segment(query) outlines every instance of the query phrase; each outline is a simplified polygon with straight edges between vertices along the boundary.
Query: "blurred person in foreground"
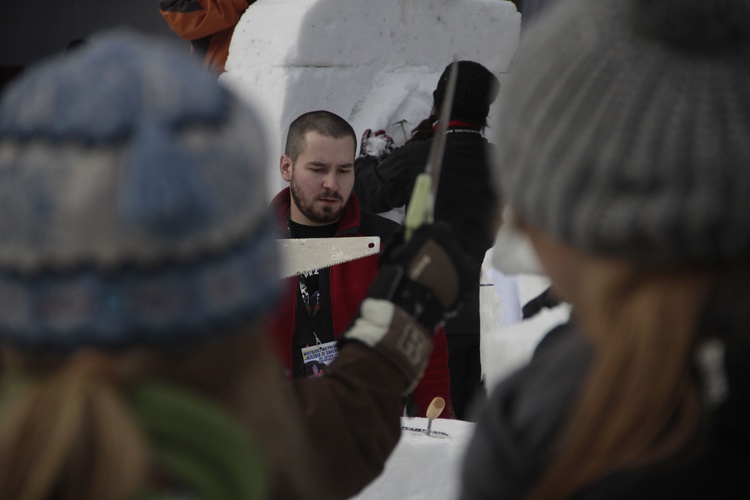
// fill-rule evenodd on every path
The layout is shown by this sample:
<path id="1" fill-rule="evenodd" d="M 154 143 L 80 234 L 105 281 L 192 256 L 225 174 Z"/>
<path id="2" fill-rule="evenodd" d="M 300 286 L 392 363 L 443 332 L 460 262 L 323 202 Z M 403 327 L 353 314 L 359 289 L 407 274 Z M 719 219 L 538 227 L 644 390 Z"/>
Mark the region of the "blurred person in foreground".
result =
<path id="1" fill-rule="evenodd" d="M 0 498 L 49 499 L 198 498 L 212 499 L 349 498 L 377 476 L 399 438 L 401 400 L 417 382 L 429 357 L 433 327 L 461 301 L 469 273 L 444 227 L 426 226 L 406 244 L 389 247 L 381 260 L 382 275 L 374 282 L 354 322 L 339 343 L 340 354 L 324 378 L 289 382 L 270 351 L 265 323 L 280 294 L 275 226 L 268 215 L 264 171 L 268 164 L 260 122 L 250 109 L 176 48 L 127 32 L 94 37 L 88 46 L 62 60 L 52 60 L 29 71 L 9 88 L 0 102 L 0 351 L 4 366 L 0 386 Z"/>
<path id="2" fill-rule="evenodd" d="M 527 234 L 556 291 L 573 305 L 575 320 L 526 367 L 496 387 L 478 422 L 464 465 L 462 499 L 502 498 L 580 499 L 750 498 L 750 196 L 750 2 L 743 0 L 707 2 L 694 0 L 570 0 L 557 3 L 526 30 L 507 82 L 496 134 L 499 179 L 519 229 Z"/>

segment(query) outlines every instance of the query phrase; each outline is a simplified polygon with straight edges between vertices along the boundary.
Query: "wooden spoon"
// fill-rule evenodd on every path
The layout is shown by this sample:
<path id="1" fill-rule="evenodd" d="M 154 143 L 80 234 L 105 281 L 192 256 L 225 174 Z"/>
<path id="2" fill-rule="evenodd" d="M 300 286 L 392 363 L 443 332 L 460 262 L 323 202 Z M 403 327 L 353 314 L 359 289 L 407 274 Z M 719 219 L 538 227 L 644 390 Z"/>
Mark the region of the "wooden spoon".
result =
<path id="1" fill-rule="evenodd" d="M 431 432 L 431 426 L 433 420 L 439 417 L 445 407 L 445 400 L 441 397 L 435 397 L 431 402 L 427 409 L 426 414 L 428 419 L 428 423 L 426 431 L 426 435 L 429 436 Z"/>

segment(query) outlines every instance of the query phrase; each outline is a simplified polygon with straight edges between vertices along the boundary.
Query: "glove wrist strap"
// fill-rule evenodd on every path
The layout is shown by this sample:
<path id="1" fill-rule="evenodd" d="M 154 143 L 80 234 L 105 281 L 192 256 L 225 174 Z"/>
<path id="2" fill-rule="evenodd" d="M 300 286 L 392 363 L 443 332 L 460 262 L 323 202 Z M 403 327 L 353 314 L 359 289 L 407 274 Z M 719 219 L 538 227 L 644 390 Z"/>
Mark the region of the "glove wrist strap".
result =
<path id="1" fill-rule="evenodd" d="M 381 298 L 392 302 L 397 305 L 432 333 L 437 324 L 443 319 L 445 310 L 435 294 L 425 287 L 407 278 L 403 267 L 397 266 L 384 266 L 380 271 L 376 279 L 371 286 L 368 296 L 374 298 Z"/>

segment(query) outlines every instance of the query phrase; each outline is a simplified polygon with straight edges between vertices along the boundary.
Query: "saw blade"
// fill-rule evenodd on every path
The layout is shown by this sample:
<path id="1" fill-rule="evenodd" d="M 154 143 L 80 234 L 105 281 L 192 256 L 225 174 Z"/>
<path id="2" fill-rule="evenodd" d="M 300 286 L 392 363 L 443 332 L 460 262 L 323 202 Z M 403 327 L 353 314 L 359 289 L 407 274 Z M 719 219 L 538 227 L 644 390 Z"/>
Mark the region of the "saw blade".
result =
<path id="1" fill-rule="evenodd" d="M 281 259 L 281 279 L 299 275 L 379 253 L 380 249 L 380 237 L 345 237 L 341 238 L 306 238 L 277 240 Z"/>

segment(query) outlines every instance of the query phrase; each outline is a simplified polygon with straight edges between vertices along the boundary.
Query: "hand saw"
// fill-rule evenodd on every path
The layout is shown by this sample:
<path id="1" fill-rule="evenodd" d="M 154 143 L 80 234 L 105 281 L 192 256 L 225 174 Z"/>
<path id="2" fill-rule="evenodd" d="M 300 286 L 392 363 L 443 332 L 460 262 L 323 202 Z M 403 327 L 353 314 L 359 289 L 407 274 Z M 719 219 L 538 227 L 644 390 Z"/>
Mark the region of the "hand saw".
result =
<path id="1" fill-rule="evenodd" d="M 281 239 L 277 241 L 281 260 L 281 279 L 286 278 L 325 268 L 371 255 L 378 254 L 380 250 L 380 237 L 342 237 L 338 238 L 317 238 Z"/>
<path id="2" fill-rule="evenodd" d="M 446 139 L 446 131 L 452 107 L 458 72 L 458 64 L 454 56 L 449 75 L 448 84 L 440 113 L 437 130 L 433 138 L 430 151 L 424 172 L 417 176 L 404 220 L 405 230 L 404 240 L 408 241 L 416 230 L 424 223 L 432 223 L 434 219 L 434 205 L 439 179 Z"/>

